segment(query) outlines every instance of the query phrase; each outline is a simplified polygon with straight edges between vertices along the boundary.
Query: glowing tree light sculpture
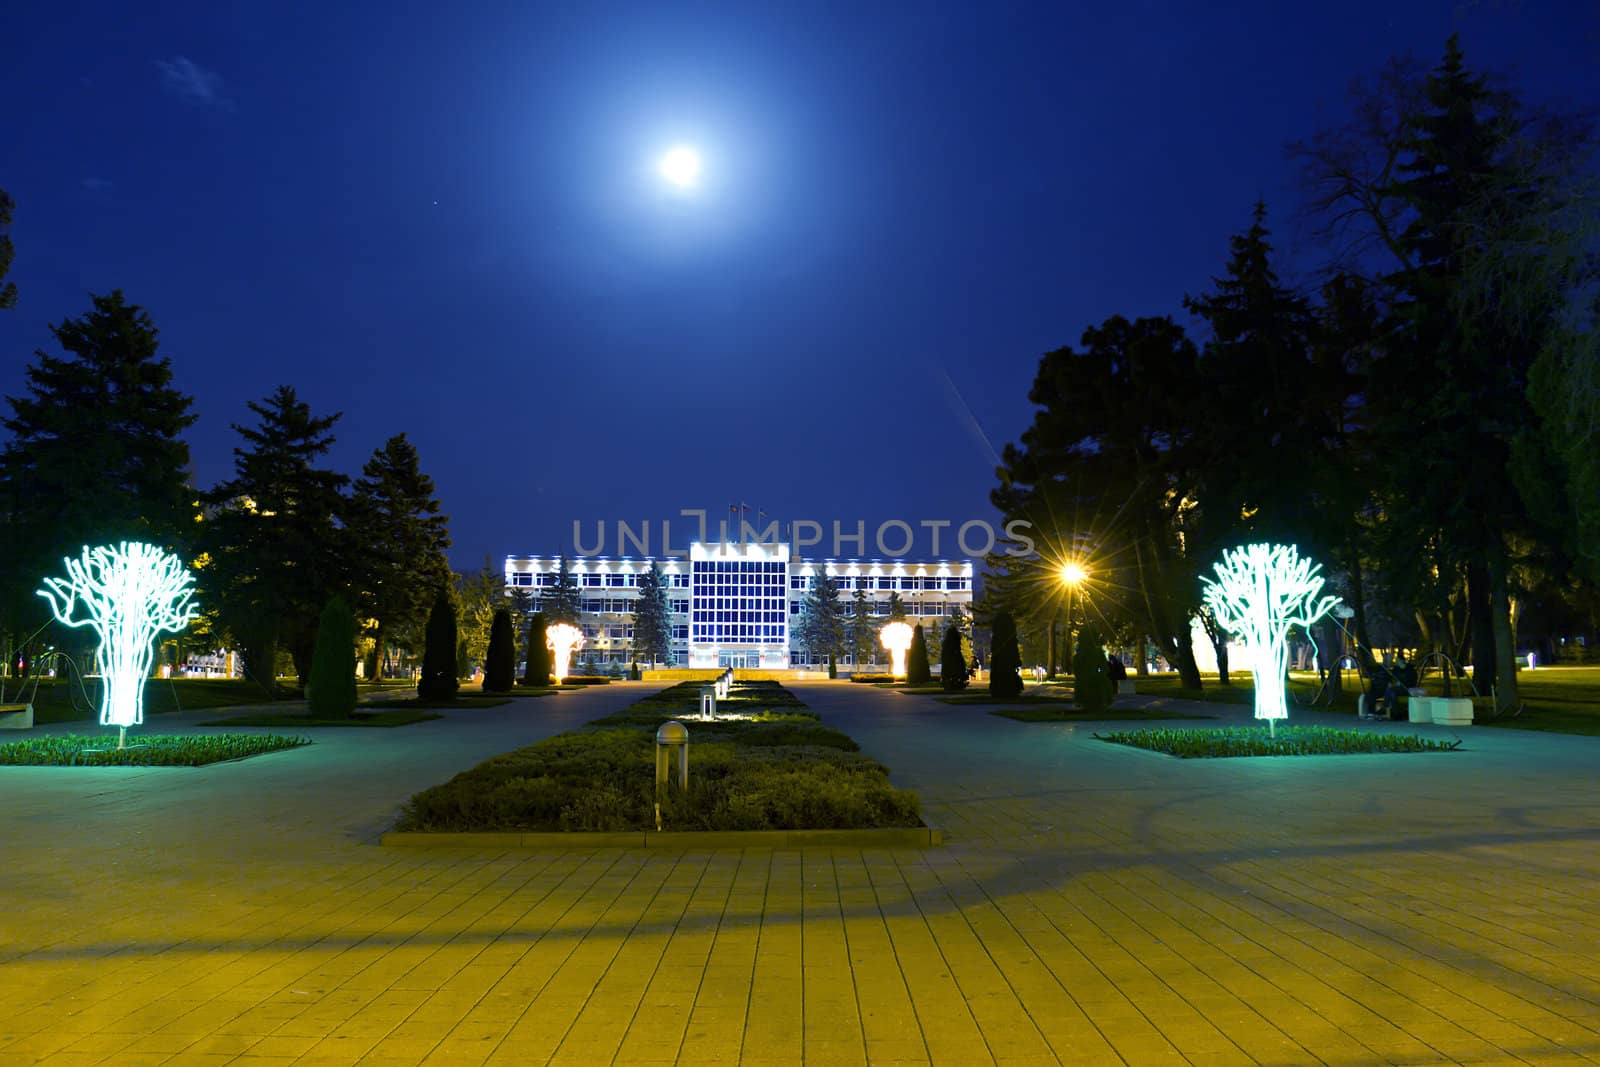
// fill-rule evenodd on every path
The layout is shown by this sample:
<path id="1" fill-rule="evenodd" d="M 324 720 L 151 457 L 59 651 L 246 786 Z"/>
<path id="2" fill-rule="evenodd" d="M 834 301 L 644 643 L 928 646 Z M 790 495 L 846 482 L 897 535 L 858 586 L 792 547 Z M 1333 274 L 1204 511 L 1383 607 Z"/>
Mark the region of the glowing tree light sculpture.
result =
<path id="1" fill-rule="evenodd" d="M 1308 628 L 1341 601 L 1333 595 L 1316 599 L 1324 584 L 1319 565 L 1299 556 L 1296 546 L 1258 543 L 1224 551 L 1222 562 L 1214 565 L 1216 580 L 1204 577 L 1204 599 L 1220 627 L 1242 638 L 1253 672 L 1255 688 L 1255 718 L 1268 720 L 1270 733 L 1275 734 L 1275 720 L 1288 718 L 1284 681 L 1288 665 L 1288 635 L 1292 626 Z"/>
<path id="2" fill-rule="evenodd" d="M 906 665 L 907 653 L 913 640 L 913 631 L 911 626 L 903 622 L 890 622 L 881 629 L 880 640 L 883 645 L 891 654 L 892 671 L 893 677 L 906 677 Z"/>
<path id="3" fill-rule="evenodd" d="M 143 542 L 123 542 L 118 546 L 84 547 L 80 559 L 63 558 L 68 578 L 46 578 L 36 594 L 49 600 L 56 619 L 69 627 L 92 626 L 100 638 L 98 656 L 103 682 L 99 723 L 119 726 L 119 748 L 125 747 L 127 727 L 143 723 L 143 690 L 153 662 L 156 638 L 163 632 L 179 633 L 199 614 L 192 598 L 193 579 L 177 556 Z M 88 615 L 75 617 L 80 602 Z"/>
<path id="4" fill-rule="evenodd" d="M 558 623 L 548 627 L 546 637 L 547 645 L 553 654 L 555 680 L 559 685 L 569 673 L 573 652 L 581 648 L 584 641 L 582 630 L 568 623 Z"/>

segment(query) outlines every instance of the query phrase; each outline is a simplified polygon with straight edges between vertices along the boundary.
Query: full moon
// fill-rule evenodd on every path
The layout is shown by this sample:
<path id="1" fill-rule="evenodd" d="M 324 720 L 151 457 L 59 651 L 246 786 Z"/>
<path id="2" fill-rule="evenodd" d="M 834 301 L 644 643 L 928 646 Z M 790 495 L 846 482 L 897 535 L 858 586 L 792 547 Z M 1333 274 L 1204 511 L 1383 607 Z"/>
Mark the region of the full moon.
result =
<path id="1" fill-rule="evenodd" d="M 670 150 L 659 162 L 658 169 L 662 177 L 671 184 L 681 189 L 687 189 L 697 182 L 701 168 L 700 158 L 694 150 L 685 146 L 678 146 Z"/>

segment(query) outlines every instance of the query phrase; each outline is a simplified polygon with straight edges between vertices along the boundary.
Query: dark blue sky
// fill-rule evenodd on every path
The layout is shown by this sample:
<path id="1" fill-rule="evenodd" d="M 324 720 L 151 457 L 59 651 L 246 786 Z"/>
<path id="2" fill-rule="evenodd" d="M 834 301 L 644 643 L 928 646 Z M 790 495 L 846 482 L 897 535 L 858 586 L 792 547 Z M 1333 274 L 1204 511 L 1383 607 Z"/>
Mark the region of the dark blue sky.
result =
<path id="1" fill-rule="evenodd" d="M 1342 116 L 1347 82 L 1407 50 L 1432 61 L 1459 30 L 1470 62 L 1510 76 L 1529 101 L 1575 107 L 1600 103 L 1600 6 L 1589 1 L 1483 3 L 929 5 L 584 5 L 393 3 L 27 3 L 8 9 L 0 52 L 0 184 L 15 197 L 17 309 L 0 315 L 0 366 L 10 395 L 50 323 L 85 310 L 88 293 L 119 287 L 154 315 L 168 356 L 202 416 L 190 437 L 199 484 L 225 477 L 245 404 L 288 382 L 320 411 L 343 410 L 334 464 L 351 474 L 389 434 L 409 432 L 453 519 L 454 562 L 570 548 L 572 520 L 657 519 L 742 499 L 780 517 L 833 521 L 991 518 L 992 461 L 982 441 L 1015 440 L 1031 416 L 1025 397 L 1039 355 L 1111 314 L 1180 314 L 1180 297 L 1205 287 L 1260 194 L 1291 266 L 1316 262 L 1289 222 L 1297 187 L 1282 145 Z M 675 142 L 699 146 L 706 182 L 692 197 L 667 196 L 650 167 Z"/>

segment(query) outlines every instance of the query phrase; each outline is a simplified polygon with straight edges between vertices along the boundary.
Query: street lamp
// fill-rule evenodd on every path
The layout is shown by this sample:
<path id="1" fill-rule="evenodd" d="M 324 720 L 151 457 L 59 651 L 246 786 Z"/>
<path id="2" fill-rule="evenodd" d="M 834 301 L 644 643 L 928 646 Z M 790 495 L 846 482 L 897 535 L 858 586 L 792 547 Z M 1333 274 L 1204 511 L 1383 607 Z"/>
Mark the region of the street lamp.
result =
<path id="1" fill-rule="evenodd" d="M 1087 570 L 1078 562 L 1069 560 L 1063 563 L 1059 570 L 1059 577 L 1066 590 L 1066 628 L 1067 646 L 1065 658 L 1070 665 L 1072 658 L 1072 650 L 1075 646 L 1075 635 L 1073 631 L 1073 598 L 1075 593 L 1087 578 Z"/>

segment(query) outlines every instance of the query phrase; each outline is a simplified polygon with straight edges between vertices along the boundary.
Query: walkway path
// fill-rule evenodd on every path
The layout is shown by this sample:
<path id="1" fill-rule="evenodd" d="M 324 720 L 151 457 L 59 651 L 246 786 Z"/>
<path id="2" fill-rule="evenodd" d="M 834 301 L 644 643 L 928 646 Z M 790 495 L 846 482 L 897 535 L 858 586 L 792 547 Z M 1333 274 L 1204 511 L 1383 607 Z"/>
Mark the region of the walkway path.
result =
<path id="1" fill-rule="evenodd" d="M 1600 739 L 1468 729 L 1466 750 L 1448 755 L 1182 761 L 1094 741 L 1086 727 L 1013 723 L 974 708 L 835 682 L 795 689 L 922 795 L 928 821 L 949 830 L 949 846 L 933 850 L 761 850 L 690 854 L 381 849 L 372 843 L 407 795 L 491 754 L 607 712 L 650 686 L 566 694 L 396 730 L 318 731 L 317 746 L 207 770 L 0 770 L 6 906 L 0 910 L 0 1063 L 743 1063 L 1294 1064 L 1600 1062 Z"/>

